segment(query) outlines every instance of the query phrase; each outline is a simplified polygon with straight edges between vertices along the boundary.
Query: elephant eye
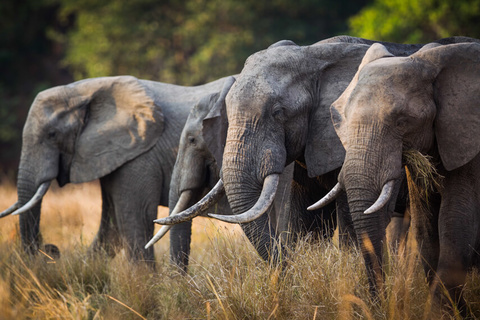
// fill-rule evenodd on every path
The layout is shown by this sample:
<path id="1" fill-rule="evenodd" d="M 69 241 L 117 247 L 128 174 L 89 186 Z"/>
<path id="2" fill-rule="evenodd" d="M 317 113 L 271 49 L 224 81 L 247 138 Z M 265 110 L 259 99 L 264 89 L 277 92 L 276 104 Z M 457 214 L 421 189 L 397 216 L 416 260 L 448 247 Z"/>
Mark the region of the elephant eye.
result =
<path id="1" fill-rule="evenodd" d="M 56 131 L 49 131 L 48 134 L 48 138 L 52 139 L 55 138 L 56 134 Z"/>
<path id="2" fill-rule="evenodd" d="M 189 143 L 194 144 L 196 141 L 194 136 L 188 136 L 188 138 L 187 138 L 189 142 Z"/>
<path id="3" fill-rule="evenodd" d="M 407 119 L 403 117 L 401 118 L 400 118 L 396 120 L 396 124 L 397 128 L 404 128 L 408 123 Z"/>
<path id="4" fill-rule="evenodd" d="M 275 105 L 273 108 L 272 113 L 273 117 L 277 119 L 282 120 L 284 118 L 285 114 L 285 108 L 283 106 L 279 105 Z"/>

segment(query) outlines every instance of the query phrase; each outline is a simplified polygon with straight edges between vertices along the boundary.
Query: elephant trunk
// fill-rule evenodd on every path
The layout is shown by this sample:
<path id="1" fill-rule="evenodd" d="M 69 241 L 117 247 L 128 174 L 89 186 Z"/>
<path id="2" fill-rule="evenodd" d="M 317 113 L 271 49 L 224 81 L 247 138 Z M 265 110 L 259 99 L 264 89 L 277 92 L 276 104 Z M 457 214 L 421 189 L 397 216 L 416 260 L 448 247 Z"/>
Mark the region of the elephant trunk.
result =
<path id="1" fill-rule="evenodd" d="M 272 205 L 275 199 L 276 194 L 278 185 L 280 178 L 280 174 L 271 174 L 265 178 L 263 186 L 262 191 L 257 201 L 253 207 L 249 210 L 239 215 L 228 216 L 217 214 L 209 214 L 209 216 L 226 222 L 233 223 L 245 223 L 250 222 L 257 219 L 265 213 Z"/>
<path id="2" fill-rule="evenodd" d="M 282 170 L 273 170 L 274 160 L 268 157 L 262 156 L 257 159 L 251 155 L 255 144 L 240 143 L 236 138 L 227 142 L 224 154 L 222 178 L 224 182 L 225 190 L 231 208 L 234 215 L 238 215 L 246 212 L 254 207 L 260 197 L 264 183 L 264 179 L 272 174 L 280 173 Z M 241 223 L 241 226 L 247 237 L 264 260 L 271 260 L 278 263 L 281 248 L 276 242 L 275 230 L 271 225 L 267 214 L 262 214 L 254 220 L 246 223 Z M 275 196 L 276 185 L 273 192 L 270 196 Z M 274 205 L 269 205 L 270 211 Z"/>
<path id="3" fill-rule="evenodd" d="M 385 237 L 386 215 L 385 208 L 368 215 L 363 212 L 375 202 L 377 196 L 367 188 L 358 185 L 351 188 L 347 186 L 346 190 L 353 223 L 357 238 L 365 263 L 370 289 L 372 292 L 376 292 L 382 285 L 384 277 L 382 270 L 382 254 L 383 242 Z"/>
<path id="4" fill-rule="evenodd" d="M 397 159 L 395 151 L 389 152 L 390 158 L 381 156 L 380 150 L 374 150 L 376 144 L 380 147 L 381 143 L 371 144 L 368 148 L 357 141 L 347 152 L 344 165 L 340 174 L 339 180 L 346 191 L 353 224 L 365 263 L 371 292 L 376 294 L 383 284 L 384 276 L 382 266 L 382 253 L 386 230 L 392 214 L 399 188 L 401 173 L 401 154 Z M 376 141 L 367 139 L 361 141 Z"/>
<path id="5" fill-rule="evenodd" d="M 21 238 L 23 247 L 26 252 L 33 254 L 37 252 L 39 248 L 41 239 L 39 230 L 40 218 L 41 198 L 35 205 L 26 212 L 20 215 L 19 219 Z M 21 207 L 28 203 L 34 196 L 37 190 L 35 183 L 31 178 L 32 174 L 23 169 L 19 170 L 17 186 L 18 200 L 19 206 Z"/>

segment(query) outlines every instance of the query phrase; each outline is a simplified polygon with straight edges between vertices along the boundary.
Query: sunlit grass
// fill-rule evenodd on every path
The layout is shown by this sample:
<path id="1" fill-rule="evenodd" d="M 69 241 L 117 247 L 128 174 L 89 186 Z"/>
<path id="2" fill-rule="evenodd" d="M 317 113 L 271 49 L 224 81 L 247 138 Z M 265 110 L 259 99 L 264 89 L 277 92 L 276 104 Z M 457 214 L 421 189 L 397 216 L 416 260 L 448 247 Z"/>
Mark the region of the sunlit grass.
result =
<path id="1" fill-rule="evenodd" d="M 154 272 L 141 265 L 128 264 L 122 251 L 113 259 L 88 257 L 87 250 L 98 228 L 100 217 L 100 192 L 97 183 L 92 183 L 49 191 L 44 201 L 41 229 L 45 243 L 58 244 L 62 254 L 60 259 L 54 261 L 41 254 L 33 258 L 27 256 L 22 252 L 18 232 L 18 217 L 6 217 L 0 221 L 0 319 L 49 319 L 53 318 L 72 319 L 423 319 L 429 306 L 428 287 L 412 240 L 399 255 L 386 254 L 386 274 L 384 292 L 377 303 L 370 300 L 362 256 L 355 248 L 340 250 L 335 242 L 301 242 L 291 254 L 287 265 L 283 271 L 262 261 L 255 252 L 238 227 L 201 218 L 194 223 L 191 261 L 188 275 L 184 276 L 168 263 L 168 236 L 155 245 L 157 266 Z M 473 313 L 480 316 L 480 283 L 478 273 L 469 273 L 465 294 Z M 9 184 L 1 187 L 0 211 L 16 201 L 15 188 Z M 159 215 L 167 215 L 166 209 L 161 207 Z"/>

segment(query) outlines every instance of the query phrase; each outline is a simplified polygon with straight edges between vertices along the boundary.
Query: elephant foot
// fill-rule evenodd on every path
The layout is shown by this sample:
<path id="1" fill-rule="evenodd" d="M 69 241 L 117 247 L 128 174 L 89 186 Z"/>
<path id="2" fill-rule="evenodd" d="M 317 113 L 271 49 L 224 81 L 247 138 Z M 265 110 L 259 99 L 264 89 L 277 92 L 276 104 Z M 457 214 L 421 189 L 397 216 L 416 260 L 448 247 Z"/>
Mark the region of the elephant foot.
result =
<path id="1" fill-rule="evenodd" d="M 463 296 L 463 285 L 451 286 L 443 283 L 436 277 L 430 287 L 430 293 L 432 296 L 432 304 L 430 310 L 431 319 L 443 319 L 448 318 L 457 319 L 462 318 L 460 319 L 470 318 L 469 311 L 465 300 Z"/>

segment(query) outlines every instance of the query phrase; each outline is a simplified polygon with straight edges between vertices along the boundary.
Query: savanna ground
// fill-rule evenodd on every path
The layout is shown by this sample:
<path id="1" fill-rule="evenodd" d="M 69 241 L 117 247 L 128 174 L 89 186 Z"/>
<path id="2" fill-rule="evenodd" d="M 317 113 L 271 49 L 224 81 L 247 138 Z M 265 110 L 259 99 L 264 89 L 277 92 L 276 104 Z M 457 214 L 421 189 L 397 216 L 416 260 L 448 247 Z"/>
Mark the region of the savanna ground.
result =
<path id="1" fill-rule="evenodd" d="M 34 258 L 27 257 L 21 250 L 17 217 L 6 217 L 0 221 L 0 319 L 275 319 L 426 319 L 430 308 L 428 289 L 413 243 L 409 242 L 408 249 L 401 257 L 391 254 L 387 257 L 385 293 L 378 303 L 373 303 L 369 297 L 362 258 L 356 249 L 340 250 L 336 241 L 319 243 L 310 241 L 301 242 L 293 253 L 286 269 L 282 272 L 264 262 L 258 257 L 238 226 L 220 223 L 200 217 L 194 223 L 191 261 L 188 275 L 182 275 L 168 263 L 169 240 L 167 236 L 155 245 L 157 267 L 156 272 L 128 263 L 121 251 L 114 259 L 92 258 L 85 253 L 98 228 L 100 217 L 100 192 L 97 182 L 51 189 L 44 199 L 41 226 L 44 242 L 56 244 L 61 250 L 61 258 L 53 260 L 42 254 Z M 469 308 L 476 317 L 480 319 L 480 277 L 476 271 L 468 275 L 465 293 Z M 7 208 L 17 200 L 15 187 L 9 182 L 1 186 L 0 210 Z M 167 214 L 166 208 L 159 208 L 159 217 Z"/>

